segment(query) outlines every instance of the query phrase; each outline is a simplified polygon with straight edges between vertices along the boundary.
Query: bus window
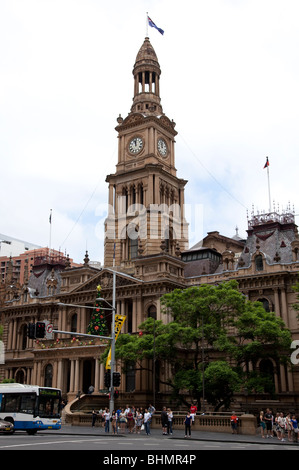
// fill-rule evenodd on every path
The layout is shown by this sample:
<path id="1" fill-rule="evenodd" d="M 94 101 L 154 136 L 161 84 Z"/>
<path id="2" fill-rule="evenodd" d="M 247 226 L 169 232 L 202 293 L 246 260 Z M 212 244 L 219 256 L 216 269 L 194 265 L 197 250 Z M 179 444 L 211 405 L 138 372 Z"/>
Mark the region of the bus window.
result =
<path id="1" fill-rule="evenodd" d="M 19 402 L 20 396 L 17 394 L 3 394 L 3 395 L 5 399 L 3 409 L 3 411 L 8 412 L 14 412 L 18 411 L 19 407 Z"/>
<path id="2" fill-rule="evenodd" d="M 20 410 L 18 410 L 22 413 L 34 414 L 35 404 L 36 399 L 36 395 L 34 394 L 22 394 L 21 397 Z"/>

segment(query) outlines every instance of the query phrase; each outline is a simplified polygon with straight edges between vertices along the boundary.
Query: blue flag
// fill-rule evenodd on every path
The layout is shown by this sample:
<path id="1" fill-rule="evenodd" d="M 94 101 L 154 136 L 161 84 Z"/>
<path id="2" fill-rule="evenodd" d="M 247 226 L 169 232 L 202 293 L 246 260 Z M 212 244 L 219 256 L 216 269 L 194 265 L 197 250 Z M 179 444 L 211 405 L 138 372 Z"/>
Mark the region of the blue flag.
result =
<path id="1" fill-rule="evenodd" d="M 157 25 L 151 20 L 149 16 L 148 17 L 148 22 L 149 26 L 150 26 L 158 30 L 162 35 L 164 34 L 164 30 L 160 29 L 162 28 L 157 27 Z"/>

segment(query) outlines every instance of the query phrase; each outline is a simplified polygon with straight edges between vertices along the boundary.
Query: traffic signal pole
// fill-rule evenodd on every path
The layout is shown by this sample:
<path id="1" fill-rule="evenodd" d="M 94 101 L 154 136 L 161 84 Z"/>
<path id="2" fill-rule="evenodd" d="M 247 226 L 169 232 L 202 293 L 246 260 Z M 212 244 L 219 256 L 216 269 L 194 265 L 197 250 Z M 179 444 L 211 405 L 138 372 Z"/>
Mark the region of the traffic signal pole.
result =
<path id="1" fill-rule="evenodd" d="M 116 306 L 115 308 L 116 298 L 116 273 L 113 269 L 113 287 L 112 308 L 112 324 L 111 328 L 112 332 L 111 331 L 112 336 L 111 341 L 111 367 L 110 388 L 110 399 L 109 406 L 110 416 L 112 416 L 112 413 L 114 409 L 114 392 L 113 375 L 115 367 L 115 314 Z"/>

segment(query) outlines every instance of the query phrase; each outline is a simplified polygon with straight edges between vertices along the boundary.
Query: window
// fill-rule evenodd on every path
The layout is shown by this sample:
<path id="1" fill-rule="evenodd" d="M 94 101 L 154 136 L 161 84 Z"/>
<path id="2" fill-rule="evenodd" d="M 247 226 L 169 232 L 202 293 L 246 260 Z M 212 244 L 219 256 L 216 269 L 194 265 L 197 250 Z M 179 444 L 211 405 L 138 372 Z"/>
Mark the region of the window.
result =
<path id="1" fill-rule="evenodd" d="M 265 298 L 261 298 L 263 299 L 258 299 L 258 301 L 262 303 L 264 308 L 267 311 L 265 312 L 270 312 L 270 308 L 269 301 Z"/>
<path id="2" fill-rule="evenodd" d="M 45 387 L 52 387 L 52 380 L 53 372 L 53 368 L 51 364 L 48 364 L 45 369 Z"/>
<path id="3" fill-rule="evenodd" d="M 263 266 L 263 259 L 262 255 L 258 255 L 257 257 L 256 255 L 255 262 L 256 270 L 258 271 L 262 271 L 264 269 Z"/>
<path id="4" fill-rule="evenodd" d="M 129 363 L 128 365 L 127 363 L 126 374 L 126 392 L 133 392 L 135 389 L 135 366 L 133 363 Z"/>
<path id="5" fill-rule="evenodd" d="M 150 317 L 154 319 L 158 318 L 157 317 L 157 313 L 156 308 L 154 305 L 151 305 L 148 309 L 148 317 Z"/>
<path id="6" fill-rule="evenodd" d="M 73 332 L 77 332 L 77 313 L 76 313 L 72 315 L 71 320 L 71 331 Z"/>

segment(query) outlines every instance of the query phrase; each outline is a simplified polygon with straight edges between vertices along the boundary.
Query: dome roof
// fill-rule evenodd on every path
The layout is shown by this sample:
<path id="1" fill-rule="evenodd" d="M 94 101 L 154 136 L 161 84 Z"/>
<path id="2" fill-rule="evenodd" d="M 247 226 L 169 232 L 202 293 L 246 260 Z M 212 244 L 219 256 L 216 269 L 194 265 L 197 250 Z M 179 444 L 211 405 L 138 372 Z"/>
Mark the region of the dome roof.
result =
<path id="1" fill-rule="evenodd" d="M 136 57 L 135 67 L 141 63 L 139 62 L 155 62 L 159 67 L 158 59 L 154 49 L 150 42 L 148 37 L 146 37 Z"/>

